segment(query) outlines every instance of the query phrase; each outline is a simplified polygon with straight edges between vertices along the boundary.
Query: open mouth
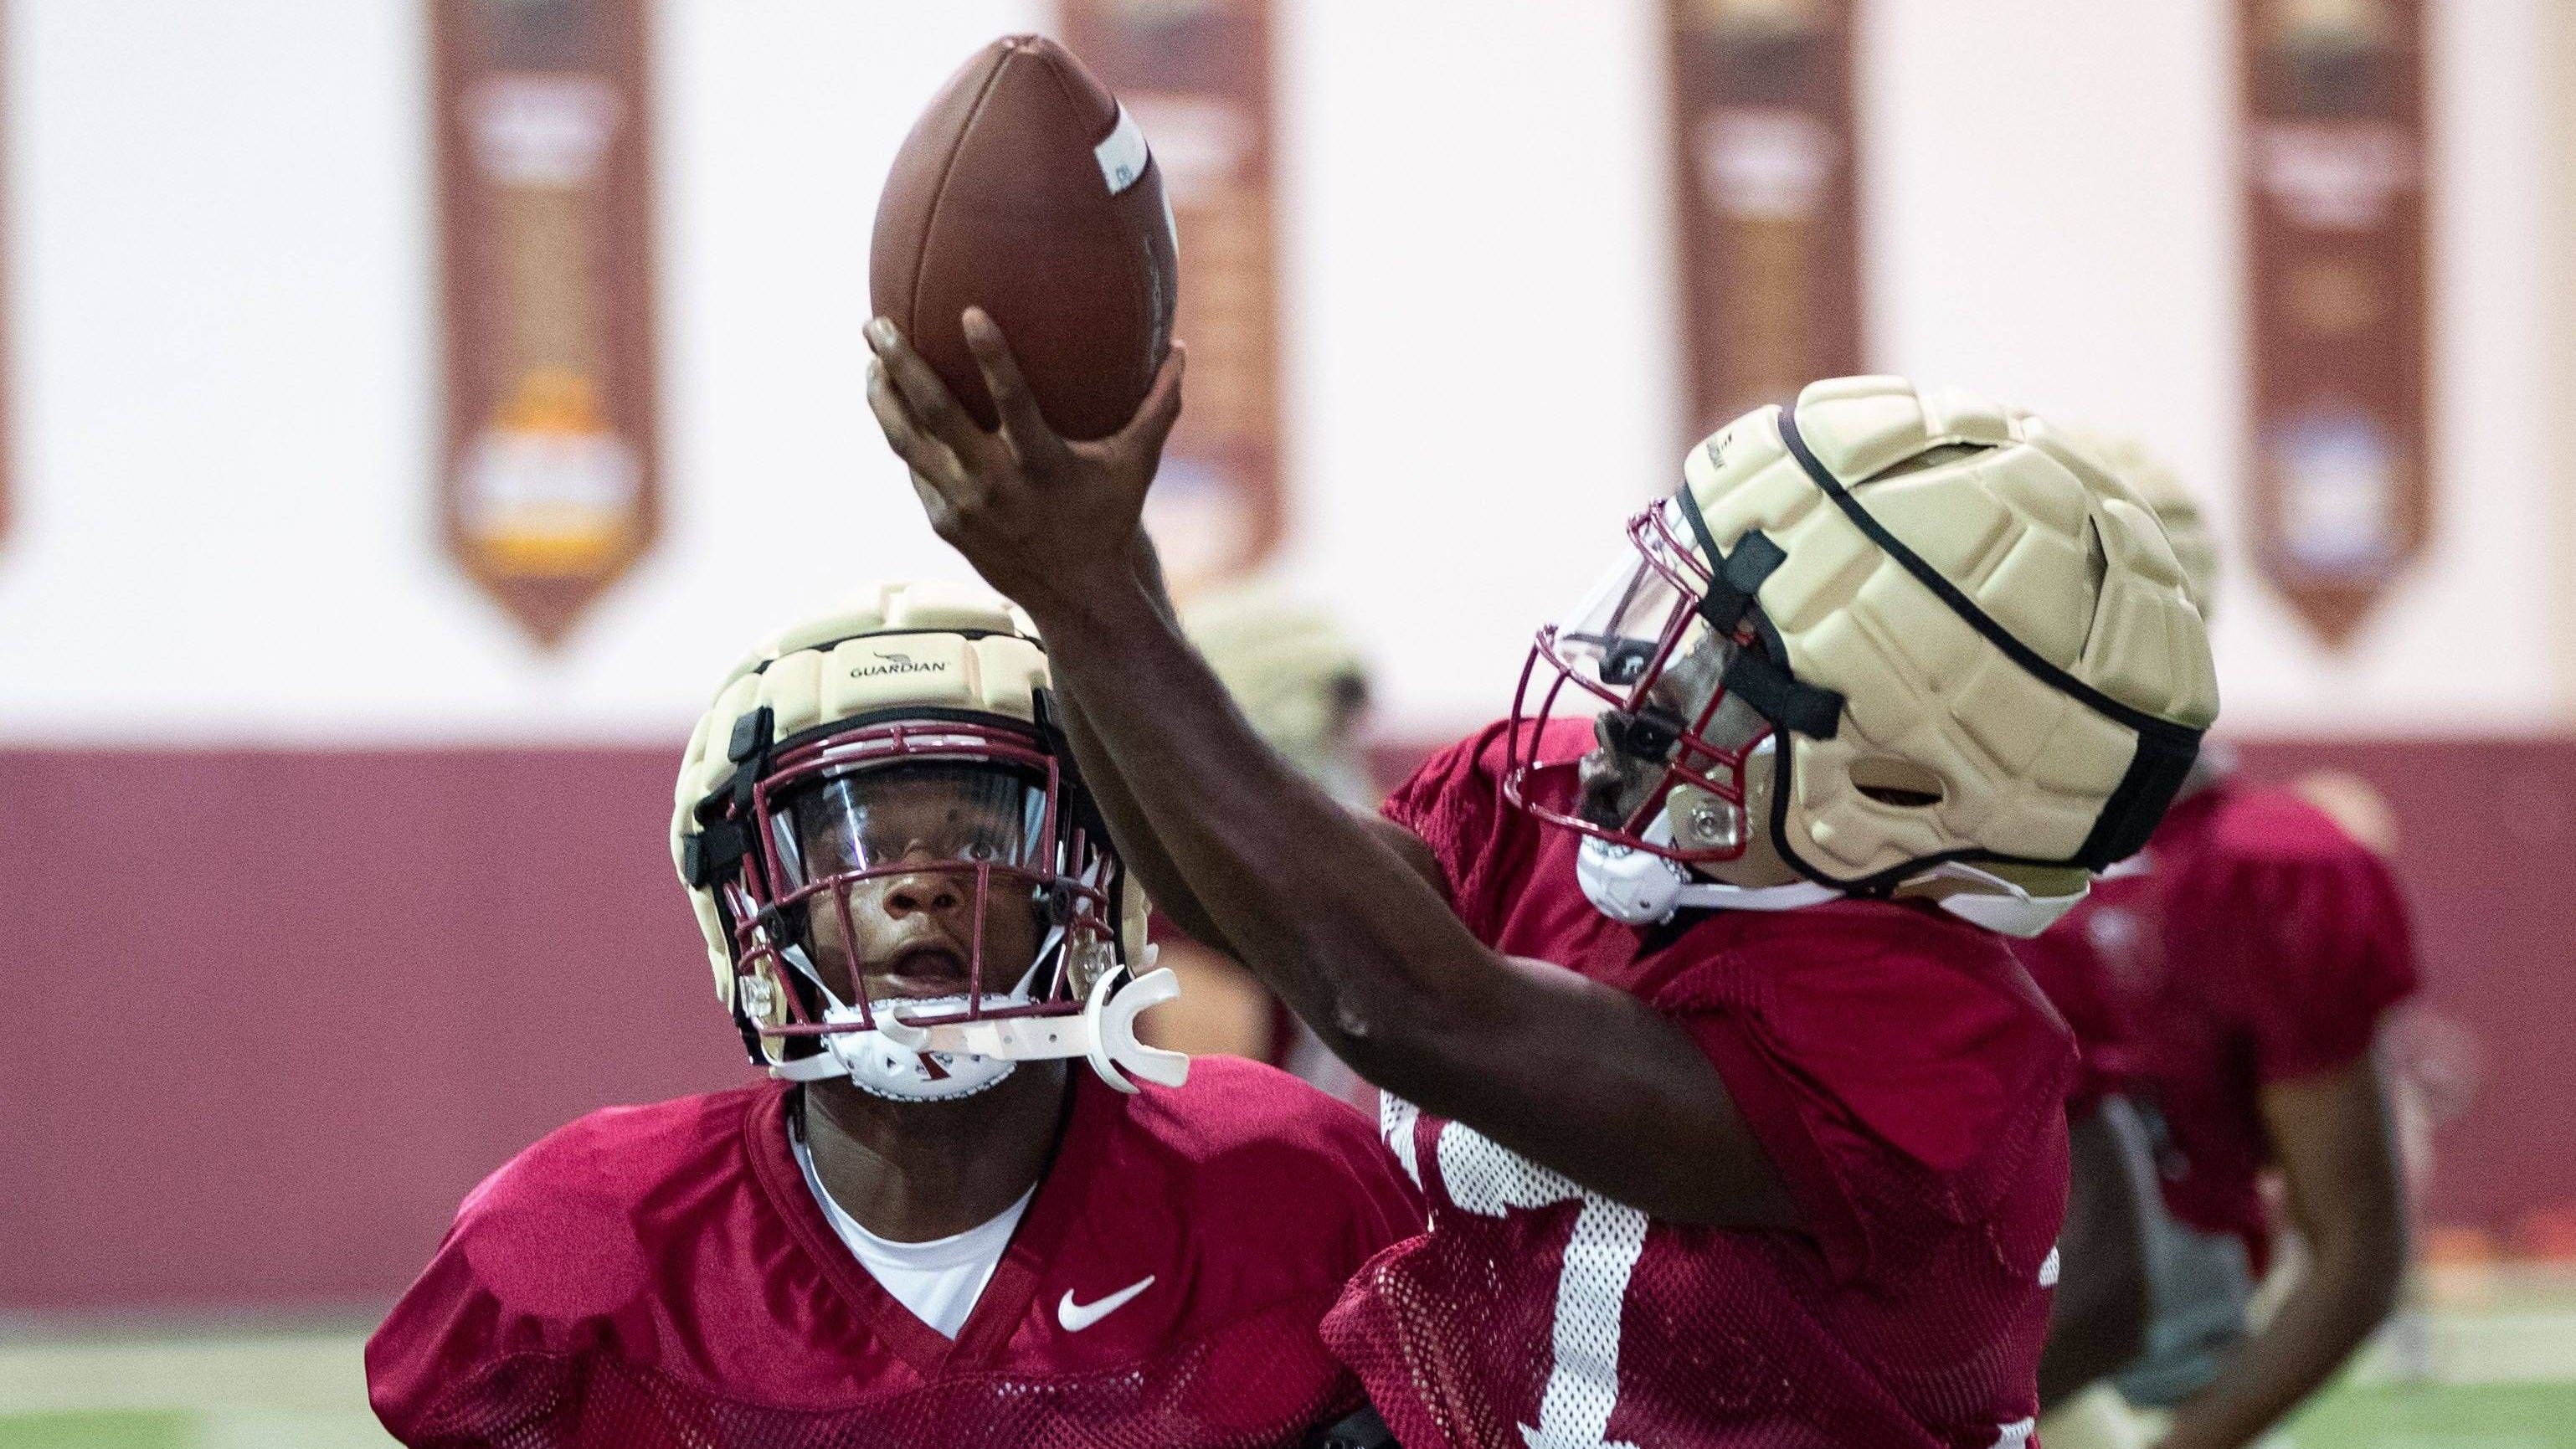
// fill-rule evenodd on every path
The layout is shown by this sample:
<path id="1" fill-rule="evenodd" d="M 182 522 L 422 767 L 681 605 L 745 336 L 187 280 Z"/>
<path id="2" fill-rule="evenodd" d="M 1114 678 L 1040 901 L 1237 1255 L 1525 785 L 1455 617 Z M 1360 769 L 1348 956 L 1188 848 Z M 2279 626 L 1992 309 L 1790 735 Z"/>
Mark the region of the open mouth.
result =
<path id="1" fill-rule="evenodd" d="M 1648 770 L 1620 757 L 1617 753 L 1604 747 L 1588 753 L 1579 764 L 1578 811 L 1585 820 L 1609 830 L 1623 829 L 1645 801 L 1655 780 Z"/>
<path id="2" fill-rule="evenodd" d="M 869 973 L 872 994 L 914 999 L 958 995 L 969 988 L 969 963 L 966 955 L 949 944 L 937 942 L 925 942 L 902 948 L 878 968 Z"/>

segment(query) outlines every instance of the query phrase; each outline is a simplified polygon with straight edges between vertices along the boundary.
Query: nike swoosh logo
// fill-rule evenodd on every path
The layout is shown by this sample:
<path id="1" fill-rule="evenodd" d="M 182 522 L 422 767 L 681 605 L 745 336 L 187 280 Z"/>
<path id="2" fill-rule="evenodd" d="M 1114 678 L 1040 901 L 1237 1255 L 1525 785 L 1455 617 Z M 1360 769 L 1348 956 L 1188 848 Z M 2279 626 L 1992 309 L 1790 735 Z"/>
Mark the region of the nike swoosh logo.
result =
<path id="1" fill-rule="evenodd" d="M 1057 1313 L 1060 1325 L 1066 1332 L 1080 1332 L 1092 1326 L 1149 1288 L 1156 1280 L 1155 1275 L 1149 1275 L 1136 1283 L 1089 1304 L 1078 1304 L 1071 1289 L 1066 1291 L 1059 1302 Z"/>

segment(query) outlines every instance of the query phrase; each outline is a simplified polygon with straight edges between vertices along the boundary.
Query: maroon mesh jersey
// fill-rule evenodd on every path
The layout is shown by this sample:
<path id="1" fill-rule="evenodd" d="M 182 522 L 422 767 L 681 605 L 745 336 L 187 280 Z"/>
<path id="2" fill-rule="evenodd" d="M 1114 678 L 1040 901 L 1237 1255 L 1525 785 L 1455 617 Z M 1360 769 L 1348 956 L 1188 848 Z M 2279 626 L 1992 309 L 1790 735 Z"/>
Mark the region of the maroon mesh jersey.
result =
<path id="1" fill-rule="evenodd" d="M 371 1399 L 386 1426 L 408 1445 L 513 1449 L 870 1449 L 874 1446 L 1264 1446 L 1294 1443 L 1309 1426 L 1357 1407 L 1359 1388 L 1320 1344 L 1317 1323 L 1348 1276 L 1375 1251 L 1421 1227 L 1419 1203 L 1359 1114 L 1264 1066 L 1207 1058 L 1184 1089 L 1121 1096 L 1078 1067 L 1063 1143 L 1004 1256 L 953 1344 L 886 1295 L 833 1233 L 789 1148 L 786 1090 L 769 1085 L 593 1114 L 540 1141 L 472 1192 L 433 1260 L 367 1347 Z M 1094 1321 L 1079 1311 L 1149 1278 L 1151 1285 Z"/>
<path id="2" fill-rule="evenodd" d="M 1432 1232 L 1382 1253 L 1354 1281 L 1324 1329 L 1407 1449 L 1549 1446 L 2017 1446 L 2028 1442 L 2068 1169 L 2062 1100 L 2074 1053 L 2067 1032 L 1996 937 L 1912 907 L 1848 901 L 1782 913 L 1720 912 L 1644 935 L 1606 919 L 1582 896 L 1574 872 L 1576 837 L 1542 826 L 1499 800 L 1500 726 L 1431 760 L 1386 808 L 1433 848 L 1461 919 L 1495 949 L 1572 968 L 1643 997 L 1699 1040 L 1814 1227 L 1807 1233 L 1676 1227 L 1587 1192 L 1466 1128 L 1388 1101 L 1381 1126 L 1432 1204 Z M 1586 721 L 1550 726 L 1541 758 L 1562 759 L 1587 747 Z"/>
<path id="3" fill-rule="evenodd" d="M 2020 947 L 2044 989 L 2105 1002 L 2104 1018 L 2117 1021 L 2112 1074 L 2161 1110 L 2173 1142 L 2163 1191 L 2176 1216 L 2204 1230 L 2240 1235 L 2258 1272 L 2268 1259 L 2269 1229 L 2257 1187 L 2270 1155 L 2257 1097 L 2262 1086 L 2347 1067 L 2368 1052 L 2383 1012 L 2416 989 L 2414 953 L 2404 905 L 2386 865 L 2314 807 L 2286 791 L 2221 783 L 2177 803 L 2130 871 L 2097 884 L 2091 898 L 2049 933 Z"/>
<path id="4" fill-rule="evenodd" d="M 2151 1031 L 2145 962 L 2161 953 L 2142 937 L 2147 929 L 2136 908 L 2149 856 L 2142 852 L 2096 880 L 2086 900 L 2039 938 L 2012 943 L 2036 984 L 2069 1024 L 2078 1045 L 2079 1065 L 2069 1089 L 2067 1108 L 2070 1120 L 2082 1120 L 2106 1094 L 2142 1095 L 2146 1071 L 2144 1059 Z"/>

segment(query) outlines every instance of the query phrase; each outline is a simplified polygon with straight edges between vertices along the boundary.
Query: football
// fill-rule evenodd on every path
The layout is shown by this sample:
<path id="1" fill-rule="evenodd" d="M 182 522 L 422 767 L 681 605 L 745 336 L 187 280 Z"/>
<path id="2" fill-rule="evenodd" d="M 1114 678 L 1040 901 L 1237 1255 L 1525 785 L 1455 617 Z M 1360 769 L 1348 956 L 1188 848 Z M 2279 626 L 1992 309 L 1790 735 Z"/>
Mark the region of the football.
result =
<path id="1" fill-rule="evenodd" d="M 1169 350 L 1177 287 L 1175 237 L 1162 179 L 1142 132 L 1109 91 L 1063 46 L 1042 37 L 1012 35 L 987 46 L 945 83 L 901 144 L 880 199 L 871 247 L 870 280 L 873 310 L 894 322 L 984 428 L 996 425 L 994 406 L 960 328 L 963 310 L 979 305 L 1002 327 L 1047 421 L 1066 438 L 1096 440 L 1130 420 Z"/>

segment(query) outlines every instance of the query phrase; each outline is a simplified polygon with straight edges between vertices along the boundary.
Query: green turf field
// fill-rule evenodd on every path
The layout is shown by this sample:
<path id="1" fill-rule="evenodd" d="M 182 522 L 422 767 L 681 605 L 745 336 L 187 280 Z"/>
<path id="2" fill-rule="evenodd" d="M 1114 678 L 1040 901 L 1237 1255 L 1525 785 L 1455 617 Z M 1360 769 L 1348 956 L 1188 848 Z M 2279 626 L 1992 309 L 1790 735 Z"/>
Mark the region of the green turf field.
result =
<path id="1" fill-rule="evenodd" d="M 2285 1437 L 2300 1449 L 2352 1446 L 2356 1449 L 2576 1449 L 2576 1381 L 2489 1384 L 2349 1385 L 2321 1400 L 2298 1416 Z"/>
<path id="2" fill-rule="evenodd" d="M 390 1444 L 364 1407 L 359 1331 L 232 1335 L 32 1337 L 21 1331 L 0 1336 L 0 1449 L 383 1449 Z M 2421 1318 L 2375 1345 L 2345 1383 L 2315 1403 L 2263 1449 L 2576 1449 L 2576 1292 L 2498 1293 Z"/>
<path id="3" fill-rule="evenodd" d="M 365 1406 L 361 1358 L 362 1330 L 234 1334 L 37 1336 L 0 1330 L 0 1449 L 385 1449 L 392 1444 Z"/>

